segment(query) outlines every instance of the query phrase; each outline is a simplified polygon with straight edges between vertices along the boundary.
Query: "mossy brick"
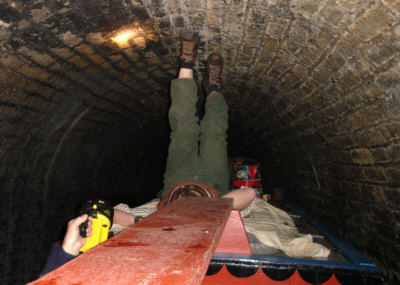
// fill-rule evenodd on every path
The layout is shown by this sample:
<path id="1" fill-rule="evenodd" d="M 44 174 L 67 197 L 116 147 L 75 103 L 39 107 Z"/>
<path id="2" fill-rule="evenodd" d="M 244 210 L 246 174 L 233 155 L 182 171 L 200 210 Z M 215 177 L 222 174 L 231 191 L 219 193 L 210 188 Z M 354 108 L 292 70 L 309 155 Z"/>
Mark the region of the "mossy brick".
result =
<path id="1" fill-rule="evenodd" d="M 80 68 L 84 68 L 88 66 L 90 64 L 80 56 L 78 55 L 76 55 L 68 59 L 69 62 Z"/>
<path id="2" fill-rule="evenodd" d="M 141 56 L 140 55 L 137 51 L 136 53 L 133 49 L 127 49 L 129 50 L 125 50 L 124 52 L 128 57 L 131 60 L 135 62 L 139 60 Z"/>
<path id="3" fill-rule="evenodd" d="M 24 65 L 20 67 L 17 71 L 17 72 L 26 76 L 30 78 L 36 79 L 41 81 L 45 81 L 52 75 L 43 70 L 45 69 L 43 69 L 38 67 L 34 67 L 27 64 L 24 64 Z"/>
<path id="4" fill-rule="evenodd" d="M 345 163 L 348 163 L 352 160 L 352 156 L 350 151 L 348 150 L 331 150 L 327 152 L 330 153 L 330 157 L 334 158 L 333 159 L 333 161 Z"/>
<path id="5" fill-rule="evenodd" d="M 400 6 L 397 0 L 383 0 L 383 2 L 386 6 L 390 8 L 394 11 L 398 13 L 400 13 Z"/>
<path id="6" fill-rule="evenodd" d="M 373 64 L 377 66 L 380 66 L 387 63 L 393 57 L 400 52 L 400 40 L 395 40 L 392 36 L 386 35 L 379 35 L 372 40 L 371 39 L 370 47 L 365 51 L 366 55 Z"/>
<path id="7" fill-rule="evenodd" d="M 18 49 L 18 53 L 24 54 L 25 55 L 32 59 L 32 60 L 38 64 L 45 66 L 49 66 L 56 60 L 47 54 L 38 52 L 38 51 L 31 49 L 25 46 L 23 46 Z"/>
<path id="8" fill-rule="evenodd" d="M 298 64 L 297 64 L 295 65 L 294 65 L 291 71 L 293 74 L 295 76 L 300 79 L 306 79 L 308 75 L 308 69 L 302 65 Z M 302 87 L 301 92 L 304 92 L 303 95 L 311 93 L 311 90 L 308 90 L 307 87 L 309 87 L 305 84 L 302 84 L 301 89 Z M 298 92 L 297 90 L 296 93 Z"/>
<path id="9" fill-rule="evenodd" d="M 48 79 L 48 83 L 52 86 L 53 86 L 58 89 L 65 89 L 67 87 L 68 83 L 68 81 L 63 77 L 57 75 L 53 75 Z"/>
<path id="10" fill-rule="evenodd" d="M 43 6 L 39 9 L 32 9 L 30 12 L 32 19 L 35 23 L 40 23 L 45 21 L 48 19 L 53 16 L 53 14 L 49 8 L 45 6 Z"/>
<path id="11" fill-rule="evenodd" d="M 383 236 L 389 237 L 393 236 L 394 224 L 394 216 L 392 210 L 390 209 L 385 205 L 387 203 L 379 203 L 379 199 L 374 202 L 377 203 L 377 207 L 374 209 L 373 218 L 372 222 L 375 223 L 378 231 L 383 234 Z M 386 242 L 389 244 L 393 244 L 393 240 L 389 238 Z"/>
<path id="12" fill-rule="evenodd" d="M 135 37 L 133 40 L 134 45 L 140 49 L 145 49 L 146 47 L 146 41 L 145 37 L 141 36 L 139 37 Z"/>
<path id="13" fill-rule="evenodd" d="M 385 169 L 386 175 L 388 178 L 389 183 L 397 184 L 398 186 L 400 179 L 400 168 L 390 167 Z"/>
<path id="14" fill-rule="evenodd" d="M 362 91 L 363 97 L 362 97 L 365 102 L 372 102 L 377 100 L 377 99 L 385 97 L 384 91 L 383 93 L 381 89 L 381 88 L 375 84 L 369 84 L 369 85 L 363 88 Z"/>
<path id="15" fill-rule="evenodd" d="M 136 74 L 137 77 L 142 80 L 146 80 L 148 77 L 147 73 L 143 71 L 140 72 Z"/>
<path id="16" fill-rule="evenodd" d="M 89 33 L 86 37 L 87 40 L 93 44 L 98 45 L 102 45 L 106 40 L 101 32 L 96 32 L 94 33 Z"/>
<path id="17" fill-rule="evenodd" d="M 363 172 L 363 167 L 356 165 L 351 167 L 352 169 L 352 177 L 356 180 L 360 180 L 364 179 L 365 175 Z"/>
<path id="18" fill-rule="evenodd" d="M 149 79 L 145 80 L 145 83 L 149 86 L 153 86 L 153 88 L 157 85 L 156 81 L 154 79 L 148 78 Z"/>
<path id="19" fill-rule="evenodd" d="M 342 53 L 343 55 L 347 55 L 348 58 L 354 56 L 354 54 L 363 44 L 359 39 L 352 34 L 346 31 L 344 32 L 343 32 L 336 46 L 336 49 Z"/>
<path id="20" fill-rule="evenodd" d="M 105 76 L 103 70 L 99 67 L 95 65 L 90 65 L 84 70 L 89 74 L 91 75 L 89 76 L 95 80 L 101 80 Z"/>
<path id="21" fill-rule="evenodd" d="M 19 120 L 22 118 L 22 114 L 19 111 L 17 107 L 4 105 L 0 105 L 0 113 L 1 113 L 3 118 L 6 119 Z"/>
<path id="22" fill-rule="evenodd" d="M 67 45 L 71 47 L 77 46 L 78 45 L 83 41 L 82 38 L 81 38 L 76 35 L 72 33 L 70 32 L 72 31 L 68 31 L 64 33 L 58 35 L 58 38 L 62 41 Z"/>
<path id="23" fill-rule="evenodd" d="M 368 40 L 375 36 L 380 32 L 386 28 L 386 27 L 395 23 L 396 19 L 394 15 L 385 9 L 383 5 L 378 4 L 365 11 L 357 21 L 353 23 L 350 27 L 353 32 L 362 40 Z"/>
<path id="24" fill-rule="evenodd" d="M 362 202 L 366 202 L 371 201 L 372 197 L 372 196 L 369 190 L 359 184 L 346 181 L 342 181 L 340 186 L 339 184 L 334 193 L 337 195 L 338 194 L 342 197 L 343 197 L 350 200 L 350 205 L 352 201 Z"/>
<path id="25" fill-rule="evenodd" d="M 290 23 L 290 21 L 289 19 L 281 18 L 276 17 L 269 25 L 266 31 L 266 34 L 272 37 L 277 39 L 281 39 L 283 38 L 285 33 L 284 33 L 288 27 Z"/>
<path id="26" fill-rule="evenodd" d="M 360 74 L 356 71 L 352 69 L 347 69 L 344 73 L 339 76 L 335 83 L 342 92 L 346 92 L 357 85 L 360 84 Z"/>
<path id="27" fill-rule="evenodd" d="M 118 62 L 122 60 L 123 58 L 123 56 L 119 54 L 112 54 L 114 55 L 110 55 L 109 58 L 112 62 Z"/>
<path id="28" fill-rule="evenodd" d="M 3 28 L 1 29 L 0 30 L 0 40 L 5 42 L 8 41 L 8 40 L 11 36 L 12 34 L 10 30 L 9 29 L 5 29 Z"/>
<path id="29" fill-rule="evenodd" d="M 158 69 L 154 70 L 150 73 L 157 78 L 162 78 L 163 76 L 163 72 L 161 70 Z"/>
<path id="30" fill-rule="evenodd" d="M 359 4 L 363 1 L 361 0 L 339 0 L 337 1 L 339 5 L 350 10 L 352 10 L 356 8 L 359 8 L 360 6 Z"/>
<path id="31" fill-rule="evenodd" d="M 317 35 L 313 36 L 311 40 L 310 39 L 311 44 L 321 51 L 325 51 L 330 49 L 338 37 L 338 35 L 332 31 L 328 29 L 324 28 L 322 28 Z"/>
<path id="32" fill-rule="evenodd" d="M 111 69 L 112 67 L 109 62 L 103 62 L 101 65 L 103 69 L 107 71 Z"/>
<path id="33" fill-rule="evenodd" d="M 374 203 L 375 202 L 380 205 L 389 205 L 390 200 L 389 202 L 387 195 L 386 194 L 388 190 L 388 189 L 384 187 L 372 186 L 370 187 L 372 188 L 371 191 L 373 196 L 373 200 L 370 202 Z"/>
<path id="34" fill-rule="evenodd" d="M 65 72 L 71 68 L 70 65 L 60 60 L 60 61 L 55 62 L 55 63 L 48 67 L 49 70 L 54 71 L 61 74 Z"/>
<path id="35" fill-rule="evenodd" d="M 79 52 L 80 53 L 87 55 L 89 55 L 93 53 L 94 52 L 91 46 L 90 46 L 86 44 L 80 44 L 80 45 L 75 47 L 75 50 Z"/>
<path id="36" fill-rule="evenodd" d="M 357 111 L 353 113 L 348 115 L 344 121 L 347 126 L 348 131 L 349 130 L 353 130 L 360 129 L 375 121 L 372 120 L 370 121 L 366 118 L 364 113 L 361 111 Z"/>
<path id="37" fill-rule="evenodd" d="M 296 3 L 296 11 L 302 15 L 304 15 L 310 17 L 318 11 L 321 4 L 320 2 L 311 0 L 299 1 L 297 0 Z"/>
<path id="38" fill-rule="evenodd" d="M 329 27 L 338 28 L 346 21 L 347 16 L 346 9 L 344 9 L 336 5 L 334 1 L 329 1 L 327 5 L 321 10 L 320 14 L 327 23 Z"/>
<path id="39" fill-rule="evenodd" d="M 362 148 L 362 149 L 351 150 L 352 161 L 356 164 L 365 165 L 371 165 L 375 163 L 375 158 L 374 158 L 372 153 L 368 149 Z"/>
<path id="40" fill-rule="evenodd" d="M 116 65 L 120 68 L 123 69 L 127 69 L 132 66 L 131 65 L 127 60 L 123 60 L 121 61 Z"/>
<path id="41" fill-rule="evenodd" d="M 146 39 L 153 42 L 157 42 L 159 41 L 159 37 L 155 34 L 153 33 L 149 33 L 146 35 Z"/>
<path id="42" fill-rule="evenodd" d="M 21 67 L 24 63 L 22 60 L 17 57 L 6 52 L 1 52 L 0 55 L 0 64 L 12 70 L 16 70 Z"/>
<path id="43" fill-rule="evenodd" d="M 204 26 L 206 23 L 207 22 L 204 13 L 191 13 L 188 18 L 189 18 L 189 20 L 192 24 L 195 30 L 200 30 L 200 28 Z M 170 36 L 171 34 L 171 33 L 170 29 L 164 29 L 166 30 L 162 32 L 162 35 L 166 36 Z"/>
<path id="44" fill-rule="evenodd" d="M 66 59 L 72 56 L 73 54 L 73 52 L 68 48 L 62 47 L 58 47 L 56 48 L 50 48 L 51 52 L 57 55 L 62 58 Z"/>
<path id="45" fill-rule="evenodd" d="M 391 140 L 400 138 L 400 133 L 398 132 L 399 126 L 400 128 L 400 123 L 396 122 L 391 122 L 389 123 L 385 123 L 380 126 L 380 131 L 382 135 L 386 141 L 390 141 Z"/>
<path id="46" fill-rule="evenodd" d="M 74 70 L 70 70 L 64 74 L 65 78 L 73 81 L 79 82 L 79 79 L 80 81 L 82 77 L 80 73 Z"/>
<path id="47" fill-rule="evenodd" d="M 380 86 L 385 90 L 389 90 L 393 89 L 394 93 L 399 88 L 400 84 L 400 71 L 395 67 L 394 67 L 389 70 L 381 73 L 377 76 L 377 81 Z M 397 93 L 398 95 L 398 90 Z"/>
<path id="48" fill-rule="evenodd" d="M 293 74 L 289 72 L 282 77 L 278 83 L 278 89 L 282 91 L 285 91 L 291 88 L 297 84 L 300 80 Z"/>
<path id="49" fill-rule="evenodd" d="M 388 146 L 386 150 L 387 154 L 391 161 L 396 162 L 400 162 L 400 156 L 398 155 L 400 152 L 400 144 L 396 144 Z"/>
<path id="50" fill-rule="evenodd" d="M 109 84 L 113 90 L 118 90 L 122 88 L 122 85 L 119 83 L 115 81 L 110 81 Z"/>
<path id="51" fill-rule="evenodd" d="M 18 105 L 23 103 L 27 96 L 26 91 L 25 93 L 23 89 L 17 89 L 10 86 L 0 90 L 1 100 L 3 102 L 5 102 Z"/>
<path id="52" fill-rule="evenodd" d="M 352 138 L 354 145 L 367 146 L 378 145 L 382 144 L 386 142 L 380 131 L 376 128 L 369 128 L 371 129 L 366 129 L 359 131 L 355 132 L 355 133 L 352 137 Z"/>
<path id="53" fill-rule="evenodd" d="M 387 183 L 389 182 L 385 168 L 381 167 L 376 167 L 372 168 L 367 168 L 363 170 L 366 180 L 371 182 L 380 183 Z"/>
<path id="54" fill-rule="evenodd" d="M 23 103 L 25 105 L 35 109 L 39 111 L 45 111 L 52 107 L 52 103 L 45 99 L 38 96 L 33 95 L 29 95 L 28 97 L 27 95 Z"/>
<path id="55" fill-rule="evenodd" d="M 395 155 L 390 155 L 391 152 L 391 148 L 390 147 L 384 148 L 385 147 L 382 147 L 378 148 L 370 149 L 370 151 L 372 154 L 372 155 L 377 163 L 386 163 L 390 161 L 391 161 L 392 157 L 395 157 Z"/>
<path id="56" fill-rule="evenodd" d="M 150 57 L 146 57 L 145 61 L 146 61 L 148 65 L 157 66 L 160 64 L 160 59 L 159 61 L 158 57 L 154 56 Z"/>
<path id="57" fill-rule="evenodd" d="M 89 60 L 90 58 L 94 63 L 99 64 L 103 63 L 105 60 L 101 55 L 94 53 L 93 54 L 89 54 L 88 56 Z"/>
<path id="58" fill-rule="evenodd" d="M 260 35 L 262 35 L 262 31 L 261 29 L 257 29 L 257 27 L 249 27 L 248 33 L 246 35 L 244 39 L 243 39 L 247 46 L 259 46 L 261 38 Z M 217 38 L 215 43 L 219 43 L 221 39 Z"/>
<path id="59" fill-rule="evenodd" d="M 127 95 L 127 94 L 131 94 L 132 91 L 130 87 L 126 86 L 122 86 L 120 90 L 118 91 L 121 93 Z"/>
<path id="60" fill-rule="evenodd" d="M 348 166 L 331 164 L 329 167 L 329 172 L 330 170 L 331 175 L 347 179 L 351 179 L 352 177 L 352 170 L 351 166 Z"/>
<path id="61" fill-rule="evenodd" d="M 312 66 L 323 56 L 323 52 L 322 52 L 318 49 L 312 46 L 305 46 L 297 56 L 297 61 L 301 64 L 307 67 L 311 67 Z"/>
<path id="62" fill-rule="evenodd" d="M 2 68 L 0 64 L 0 84 L 2 85 L 6 85 L 7 83 L 7 85 L 11 83 L 12 85 L 12 81 L 10 82 L 9 78 L 16 77 L 14 76 L 9 72 L 3 68 Z"/>

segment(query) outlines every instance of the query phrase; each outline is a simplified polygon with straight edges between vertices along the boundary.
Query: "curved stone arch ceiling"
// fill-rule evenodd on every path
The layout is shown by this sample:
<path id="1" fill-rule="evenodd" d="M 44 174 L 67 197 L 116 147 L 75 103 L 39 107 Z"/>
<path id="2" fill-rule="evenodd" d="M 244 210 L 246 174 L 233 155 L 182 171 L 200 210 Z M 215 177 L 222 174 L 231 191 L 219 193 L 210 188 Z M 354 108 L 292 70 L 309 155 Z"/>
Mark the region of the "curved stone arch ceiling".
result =
<path id="1" fill-rule="evenodd" d="M 138 180 L 148 168 L 139 169 L 135 163 L 145 163 L 147 158 L 158 162 L 153 186 L 162 180 L 162 156 L 166 151 L 168 136 L 166 121 L 169 102 L 169 83 L 177 75 L 179 46 L 178 35 L 183 28 L 198 31 L 201 39 L 195 73 L 199 83 L 203 79 L 208 53 L 219 52 L 225 57 L 224 86 L 230 110 L 229 154 L 253 157 L 262 162 L 266 190 L 278 183 L 286 183 L 296 203 L 319 215 L 385 266 L 399 261 L 389 253 L 398 239 L 400 156 L 400 10 L 397 0 L 284 0 L 225 0 L 221 1 L 175 0 L 101 0 L 39 1 L 5 0 L 0 2 L 0 182 L 5 194 L 21 198 L 6 205 L 9 213 L 20 204 L 28 203 L 27 192 L 38 193 L 36 204 L 45 205 L 50 202 L 42 198 L 45 173 L 53 173 L 48 180 L 67 194 L 79 192 L 79 182 L 82 177 L 83 193 L 89 195 L 96 188 L 115 191 L 123 183 L 99 180 L 109 171 L 113 177 L 126 164 Z M 122 31 L 131 31 L 134 36 L 117 45 L 112 39 Z M 375 251 L 372 233 L 385 232 L 389 237 L 382 237 L 382 246 Z M 362 240 L 353 232 L 360 220 L 362 225 Z M 200 104 L 204 102 L 206 96 L 199 87 Z M 64 168 L 70 170 L 70 177 L 63 172 Z M 62 207 L 62 213 L 68 213 L 67 207 Z M 87 160 L 79 165 L 79 158 Z M 60 214 L 55 221 L 65 218 Z M 57 198 L 57 191 L 51 191 Z"/>

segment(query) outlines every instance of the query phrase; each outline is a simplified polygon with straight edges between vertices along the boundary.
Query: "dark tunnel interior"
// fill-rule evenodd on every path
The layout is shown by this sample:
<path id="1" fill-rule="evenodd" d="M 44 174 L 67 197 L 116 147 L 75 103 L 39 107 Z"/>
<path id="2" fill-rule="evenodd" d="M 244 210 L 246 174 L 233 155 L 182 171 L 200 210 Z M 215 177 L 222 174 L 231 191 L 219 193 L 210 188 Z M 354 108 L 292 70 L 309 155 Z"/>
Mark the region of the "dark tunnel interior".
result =
<path id="1" fill-rule="evenodd" d="M 230 157 L 246 157 L 258 160 L 262 166 L 263 191 L 270 194 L 274 187 L 283 187 L 287 201 L 308 212 L 339 233 L 379 266 L 388 284 L 398 284 L 400 280 L 400 5 L 397 0 L 234 0 L 214 1 L 180 0 L 163 1 L 155 0 L 0 0 L 0 226 L 1 284 L 24 284 L 37 278 L 53 243 L 62 238 L 67 221 L 75 216 L 82 202 L 93 197 L 101 197 L 115 204 L 122 202 L 134 207 L 152 199 L 162 187 L 169 141 L 168 111 L 170 82 L 177 76 L 179 64 L 177 57 L 180 47 L 178 35 L 184 28 L 198 32 L 201 40 L 194 72 L 198 87 L 198 115 L 202 114 L 205 95 L 200 86 L 206 67 L 207 55 L 219 51 L 225 58 L 223 84 L 229 109 L 228 149 Z"/>

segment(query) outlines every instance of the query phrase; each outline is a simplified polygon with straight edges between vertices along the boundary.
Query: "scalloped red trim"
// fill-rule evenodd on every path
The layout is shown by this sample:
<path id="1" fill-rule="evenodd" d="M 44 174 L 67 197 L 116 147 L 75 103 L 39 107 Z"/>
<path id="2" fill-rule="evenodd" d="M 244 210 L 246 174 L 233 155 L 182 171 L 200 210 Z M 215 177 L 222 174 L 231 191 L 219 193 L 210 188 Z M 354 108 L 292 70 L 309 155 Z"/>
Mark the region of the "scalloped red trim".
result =
<path id="1" fill-rule="evenodd" d="M 264 274 L 263 269 L 259 268 L 256 273 L 249 277 L 241 278 L 233 276 L 235 275 L 230 274 L 225 265 L 224 265 L 218 273 L 210 276 L 205 276 L 202 285 L 219 285 L 223 284 L 238 285 L 246 284 L 247 285 L 257 285 L 261 284 L 266 285 L 310 285 L 312 284 L 303 280 L 297 270 L 287 279 L 283 281 L 277 281 L 270 278 Z M 336 278 L 334 273 L 330 278 L 330 279 L 319 285 L 342 285 Z"/>

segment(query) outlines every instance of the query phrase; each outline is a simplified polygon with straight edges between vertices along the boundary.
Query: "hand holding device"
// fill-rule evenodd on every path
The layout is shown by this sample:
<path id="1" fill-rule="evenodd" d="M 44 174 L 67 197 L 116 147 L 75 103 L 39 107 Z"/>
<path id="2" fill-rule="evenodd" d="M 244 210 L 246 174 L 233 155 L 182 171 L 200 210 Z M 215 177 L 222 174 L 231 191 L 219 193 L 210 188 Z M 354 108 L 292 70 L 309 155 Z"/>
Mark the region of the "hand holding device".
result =
<path id="1" fill-rule="evenodd" d="M 63 240 L 62 247 L 64 250 L 66 252 L 73 255 L 78 255 L 81 248 L 85 243 L 86 237 L 90 237 L 92 234 L 92 217 L 90 217 L 86 214 L 85 214 L 71 220 L 68 222 L 67 231 L 65 235 Z M 84 230 L 85 238 L 81 234 L 80 225 L 86 222 L 86 226 Z"/>

